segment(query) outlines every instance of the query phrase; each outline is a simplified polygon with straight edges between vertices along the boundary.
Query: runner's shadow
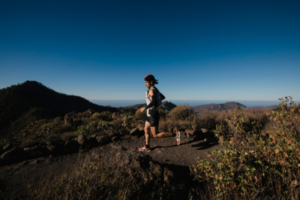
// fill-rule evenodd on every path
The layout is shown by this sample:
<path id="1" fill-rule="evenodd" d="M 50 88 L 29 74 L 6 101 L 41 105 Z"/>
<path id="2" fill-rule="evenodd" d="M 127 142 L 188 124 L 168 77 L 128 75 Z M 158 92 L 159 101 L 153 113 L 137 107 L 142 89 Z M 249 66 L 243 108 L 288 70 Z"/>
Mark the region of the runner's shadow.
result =
<path id="1" fill-rule="evenodd" d="M 192 147 L 197 147 L 197 146 L 201 147 L 196 150 L 199 150 L 206 149 L 219 144 L 217 139 L 214 138 L 214 133 L 210 131 L 206 133 L 200 133 L 193 135 L 195 136 L 191 136 L 192 138 L 191 140 L 184 142 L 183 142 L 185 137 L 187 137 L 184 134 L 182 138 L 181 136 L 181 142 L 180 146 L 185 145 L 192 143 L 199 142 L 197 141 L 201 142 L 195 145 L 192 145 Z M 151 148 L 151 150 L 155 150 L 157 148 L 166 148 L 178 146 L 175 143 L 174 145 L 164 146 L 158 146 Z M 204 140 L 205 138 L 209 139 L 209 142 L 205 142 Z"/>

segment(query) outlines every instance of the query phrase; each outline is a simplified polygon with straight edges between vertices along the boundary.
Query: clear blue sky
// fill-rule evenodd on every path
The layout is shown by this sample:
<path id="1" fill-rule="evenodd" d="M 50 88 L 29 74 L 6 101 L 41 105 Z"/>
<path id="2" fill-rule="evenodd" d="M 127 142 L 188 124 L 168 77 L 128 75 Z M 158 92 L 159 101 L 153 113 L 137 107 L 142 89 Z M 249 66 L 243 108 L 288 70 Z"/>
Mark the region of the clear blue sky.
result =
<path id="1" fill-rule="evenodd" d="M 129 100 L 144 99 L 144 75 L 151 73 L 160 81 L 157 86 L 168 99 L 183 100 L 276 100 L 280 97 L 291 96 L 296 100 L 300 101 L 300 1 L 256 1 L 252 0 L 224 1 L 168 1 L 142 0 L 134 1 L 126 0 L 80 1 L 48 0 L 28 1 L 0 0 L 0 89 L 30 80 L 35 80 L 59 92 L 81 96 L 90 100 L 102 99 Z"/>

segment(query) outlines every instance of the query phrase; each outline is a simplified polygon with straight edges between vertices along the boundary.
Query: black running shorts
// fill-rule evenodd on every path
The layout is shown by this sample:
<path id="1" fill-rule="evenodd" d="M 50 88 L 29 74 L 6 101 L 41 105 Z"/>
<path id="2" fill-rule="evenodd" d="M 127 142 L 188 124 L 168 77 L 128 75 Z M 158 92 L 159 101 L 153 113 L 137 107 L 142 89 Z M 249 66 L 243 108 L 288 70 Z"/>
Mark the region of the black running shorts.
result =
<path id="1" fill-rule="evenodd" d="M 152 115 L 149 117 L 147 116 L 146 122 L 147 120 L 149 122 L 151 127 L 158 126 L 159 124 L 159 112 L 158 111 L 156 112 Z"/>

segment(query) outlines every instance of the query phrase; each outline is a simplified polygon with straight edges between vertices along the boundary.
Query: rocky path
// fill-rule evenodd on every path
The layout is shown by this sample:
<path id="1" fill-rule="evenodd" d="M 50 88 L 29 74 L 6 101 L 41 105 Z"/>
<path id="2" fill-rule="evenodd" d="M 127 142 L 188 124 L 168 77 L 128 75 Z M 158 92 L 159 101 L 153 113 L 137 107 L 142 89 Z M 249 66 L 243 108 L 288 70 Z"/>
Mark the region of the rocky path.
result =
<path id="1" fill-rule="evenodd" d="M 89 151 L 81 151 L 78 153 L 64 155 L 53 157 L 55 156 L 42 157 L 0 167 L 0 199 L 22 199 L 27 192 L 26 188 L 27 184 L 40 185 L 41 181 L 50 175 L 54 176 L 58 176 L 62 173 L 69 171 L 84 161 L 94 151 L 99 151 L 108 156 L 112 151 L 117 152 L 121 147 L 124 154 L 147 154 L 155 161 L 170 168 L 173 168 L 175 175 L 181 176 L 185 177 L 189 175 L 189 170 L 188 166 L 194 163 L 196 157 L 206 158 L 206 153 L 214 148 L 221 148 L 221 145 L 216 142 L 218 141 L 211 140 L 205 141 L 203 137 L 196 137 L 193 139 L 187 139 L 182 134 L 181 141 L 181 145 L 177 146 L 174 138 L 151 138 L 150 143 L 151 152 L 138 152 L 138 148 L 144 146 L 145 142 L 144 136 L 138 138 L 136 137 L 132 137 L 122 138 L 121 140 L 99 147 L 94 148 Z"/>

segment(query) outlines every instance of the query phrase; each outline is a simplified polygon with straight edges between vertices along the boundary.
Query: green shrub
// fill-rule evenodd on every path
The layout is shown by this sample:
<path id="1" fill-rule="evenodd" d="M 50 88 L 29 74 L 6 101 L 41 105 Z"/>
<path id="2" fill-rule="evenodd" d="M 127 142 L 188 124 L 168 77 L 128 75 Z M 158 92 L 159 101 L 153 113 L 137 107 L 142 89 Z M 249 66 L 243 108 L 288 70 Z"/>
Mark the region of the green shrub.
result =
<path id="1" fill-rule="evenodd" d="M 224 149 L 216 149 L 207 154 L 210 159 L 203 160 L 196 158 L 196 163 L 189 167 L 196 180 L 205 181 L 212 186 L 212 193 L 214 197 L 226 199 L 255 199 L 259 198 L 263 199 L 275 197 L 277 199 L 299 199 L 299 187 L 297 187 L 300 180 L 300 146 L 299 139 L 296 134 L 299 129 L 300 120 L 297 114 L 300 108 L 292 102 L 293 107 L 288 107 L 287 102 L 293 98 L 285 97 L 279 105 L 281 106 L 281 111 L 272 111 L 270 119 L 274 121 L 274 124 L 277 129 L 277 133 L 273 136 L 259 134 L 261 126 L 258 122 L 253 122 L 253 127 L 251 131 L 246 133 L 244 123 L 243 114 L 238 108 L 230 112 L 227 120 L 227 125 L 221 126 L 217 126 L 216 133 L 216 137 L 225 137 L 222 145 Z M 234 133 L 242 135 L 240 141 L 233 142 L 228 138 Z"/>
<path id="2" fill-rule="evenodd" d="M 185 120 L 189 119 L 195 114 L 193 110 L 190 108 L 188 104 L 183 104 L 185 105 L 177 105 L 177 107 L 176 107 L 169 112 L 167 116 L 171 119 L 174 120 Z"/>
<path id="3" fill-rule="evenodd" d="M 60 122 L 63 121 L 63 118 L 61 117 L 57 117 L 53 120 L 56 122 Z"/>
<path id="4" fill-rule="evenodd" d="M 145 121 L 147 117 L 146 116 L 146 111 L 142 112 L 141 113 L 139 109 L 137 109 L 135 113 L 135 119 L 137 120 L 141 120 Z"/>
<path id="5" fill-rule="evenodd" d="M 109 121 L 113 120 L 111 118 L 111 113 L 109 111 L 105 111 L 100 113 L 97 112 L 92 115 L 92 116 L 93 119 L 97 119 L 105 121 Z"/>
<path id="6" fill-rule="evenodd" d="M 133 120 L 134 118 L 134 116 L 126 116 L 128 117 L 124 117 L 123 120 L 129 122 Z"/>
<path id="7" fill-rule="evenodd" d="M 42 128 L 46 128 L 53 125 L 52 124 L 51 122 L 49 123 L 44 124 L 40 127 Z"/>
<path id="8" fill-rule="evenodd" d="M 86 126 L 82 125 L 78 127 L 77 131 L 74 133 L 76 136 L 83 135 L 91 135 L 95 133 L 97 129 L 98 123 L 98 121 L 93 121 L 91 122 L 87 125 Z"/>

